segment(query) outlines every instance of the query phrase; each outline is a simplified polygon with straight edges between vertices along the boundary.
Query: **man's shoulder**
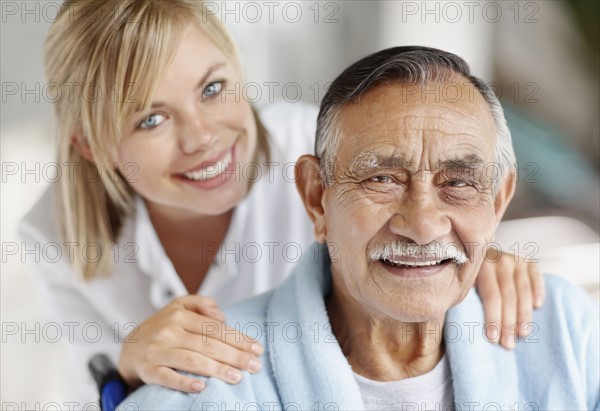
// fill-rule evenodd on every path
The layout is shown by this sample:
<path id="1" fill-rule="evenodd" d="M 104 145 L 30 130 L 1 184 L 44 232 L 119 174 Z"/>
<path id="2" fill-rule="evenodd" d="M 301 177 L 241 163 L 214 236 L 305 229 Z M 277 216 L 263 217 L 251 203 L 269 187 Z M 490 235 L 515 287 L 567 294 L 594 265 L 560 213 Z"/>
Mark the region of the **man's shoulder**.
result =
<path id="1" fill-rule="evenodd" d="M 214 409 L 225 410 L 260 409 L 273 407 L 279 403 L 278 396 L 274 389 L 274 384 L 270 383 L 257 384 L 256 380 L 271 378 L 262 371 L 253 376 L 244 370 L 242 382 L 234 385 L 229 384 L 215 378 L 194 377 L 206 382 L 206 388 L 200 393 L 186 393 L 156 385 L 145 385 L 141 387 L 119 404 L 118 410 L 122 411 L 133 410 L 160 410 L 164 411 L 179 410 L 210 410 Z"/>
<path id="2" fill-rule="evenodd" d="M 227 319 L 227 324 L 252 337 L 264 337 L 264 332 L 262 332 L 257 336 L 253 334 L 264 330 L 264 325 L 267 319 L 267 307 L 275 290 L 271 290 L 266 292 L 242 301 L 223 309 Z"/>
<path id="3" fill-rule="evenodd" d="M 546 297 L 544 307 L 534 312 L 534 321 L 539 317 L 549 321 L 555 322 L 560 321 L 572 331 L 579 330 L 583 332 L 590 330 L 589 325 L 597 329 L 598 327 L 599 306 L 589 295 L 583 288 L 562 277 L 545 274 L 544 278 L 546 290 Z"/>
<path id="4" fill-rule="evenodd" d="M 600 307 L 583 288 L 563 278 L 552 275 L 545 275 L 546 297 L 543 307 L 534 311 L 530 329 L 533 333 L 524 340 L 528 342 L 536 343 L 538 349 L 544 347 L 550 352 L 561 351 L 563 354 L 560 360 L 554 359 L 558 362 L 563 362 L 565 366 L 569 366 L 569 359 L 582 371 L 586 371 L 589 361 L 599 362 L 600 326 Z"/>
<path id="5" fill-rule="evenodd" d="M 529 326 L 530 334 L 517 344 L 515 351 L 520 371 L 522 383 L 530 393 L 552 392 L 551 397 L 537 398 L 541 402 L 546 401 L 550 404 L 557 404 L 581 407 L 586 406 L 592 410 L 598 403 L 598 388 L 600 381 L 600 373 L 597 367 L 590 368 L 590 364 L 596 364 L 600 361 L 599 350 L 599 307 L 583 288 L 563 278 L 551 275 L 545 275 L 546 298 L 543 307 L 534 311 L 532 320 Z"/>
<path id="6" fill-rule="evenodd" d="M 599 374 L 597 368 L 590 368 L 590 364 L 597 364 L 599 360 L 598 345 L 598 306 L 583 289 L 563 278 L 545 275 L 546 298 L 543 307 L 534 310 L 532 319 L 526 325 L 529 335 L 519 340 L 513 350 L 506 350 L 497 344 L 491 344 L 487 336 L 489 329 L 499 331 L 499 324 L 485 324 L 482 302 L 473 292 L 461 303 L 451 310 L 446 326 L 445 341 L 453 373 L 455 394 L 460 404 L 472 401 L 498 402 L 502 409 L 513 407 L 517 401 L 526 408 L 533 406 L 538 409 L 593 409 L 598 400 Z"/>

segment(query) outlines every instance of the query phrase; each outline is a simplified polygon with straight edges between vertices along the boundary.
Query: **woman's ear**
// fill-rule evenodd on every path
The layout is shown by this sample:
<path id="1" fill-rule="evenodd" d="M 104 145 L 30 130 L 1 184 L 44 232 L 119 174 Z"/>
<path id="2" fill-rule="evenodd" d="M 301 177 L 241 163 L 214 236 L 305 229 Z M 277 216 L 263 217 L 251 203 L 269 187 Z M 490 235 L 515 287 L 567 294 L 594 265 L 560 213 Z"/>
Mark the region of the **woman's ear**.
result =
<path id="1" fill-rule="evenodd" d="M 71 137 L 71 144 L 77 153 L 90 162 L 94 161 L 92 152 L 90 147 L 88 143 L 83 134 L 83 130 L 82 130 L 81 126 L 78 126 L 73 133 Z"/>
<path id="2" fill-rule="evenodd" d="M 306 210 L 314 225 L 314 233 L 317 241 L 321 243 L 325 242 L 327 236 L 323 203 L 324 185 L 319 172 L 319 167 L 320 161 L 317 157 L 310 155 L 302 155 L 295 164 L 295 176 L 296 186 L 304 204 Z"/>

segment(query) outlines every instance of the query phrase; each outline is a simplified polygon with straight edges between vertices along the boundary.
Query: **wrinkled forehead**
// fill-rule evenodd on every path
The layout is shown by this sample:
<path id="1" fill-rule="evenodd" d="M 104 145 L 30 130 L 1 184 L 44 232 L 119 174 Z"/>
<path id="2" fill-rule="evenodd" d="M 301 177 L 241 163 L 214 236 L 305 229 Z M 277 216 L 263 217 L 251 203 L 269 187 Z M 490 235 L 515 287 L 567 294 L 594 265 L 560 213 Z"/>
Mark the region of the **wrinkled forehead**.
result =
<path id="1" fill-rule="evenodd" d="M 422 150 L 439 151 L 446 151 L 460 148 L 477 152 L 484 157 L 492 155 L 496 138 L 495 126 L 489 106 L 474 85 L 462 78 L 455 78 L 448 81 L 421 85 L 408 85 L 397 82 L 389 82 L 377 86 L 341 109 L 338 123 L 340 138 L 338 153 L 357 154 L 366 150 L 387 145 L 396 147 L 400 152 L 406 146 L 413 148 L 418 144 Z M 439 152 L 440 157 L 445 153 Z"/>

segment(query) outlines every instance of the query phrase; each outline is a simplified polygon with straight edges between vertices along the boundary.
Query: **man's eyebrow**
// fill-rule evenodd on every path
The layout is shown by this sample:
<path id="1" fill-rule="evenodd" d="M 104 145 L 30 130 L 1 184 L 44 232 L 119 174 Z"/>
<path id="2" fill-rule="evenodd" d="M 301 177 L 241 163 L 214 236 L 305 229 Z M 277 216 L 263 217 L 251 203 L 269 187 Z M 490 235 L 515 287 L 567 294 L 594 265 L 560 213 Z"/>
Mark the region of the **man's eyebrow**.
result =
<path id="1" fill-rule="evenodd" d="M 448 169 L 474 169 L 483 166 L 485 162 L 479 155 L 472 153 L 463 156 L 440 161 L 438 165 L 441 170 Z"/>
<path id="2" fill-rule="evenodd" d="M 402 156 L 394 155 L 385 155 L 373 152 L 364 152 L 357 155 L 350 164 L 349 171 L 352 173 L 361 173 L 367 170 L 382 168 L 410 168 L 412 163 L 414 169 L 414 163 L 405 160 Z"/>
<path id="3" fill-rule="evenodd" d="M 351 163 L 349 169 L 349 173 L 359 175 L 371 170 L 382 169 L 389 169 L 394 168 L 407 170 L 411 172 L 415 172 L 421 168 L 421 165 L 407 160 L 400 155 L 385 155 L 374 152 L 365 152 L 357 155 Z M 478 155 L 474 153 L 470 153 L 463 156 L 448 159 L 441 161 L 437 164 L 439 170 L 472 170 L 482 167 L 485 163 L 483 159 Z"/>
<path id="4" fill-rule="evenodd" d="M 213 72 L 222 67 L 226 65 L 226 63 L 224 62 L 220 62 L 215 64 L 210 67 L 202 77 L 198 83 L 196 87 L 196 89 L 200 88 L 205 84 L 207 80 Z M 162 101 L 156 101 L 151 104 L 150 108 L 155 109 L 165 105 Z"/>

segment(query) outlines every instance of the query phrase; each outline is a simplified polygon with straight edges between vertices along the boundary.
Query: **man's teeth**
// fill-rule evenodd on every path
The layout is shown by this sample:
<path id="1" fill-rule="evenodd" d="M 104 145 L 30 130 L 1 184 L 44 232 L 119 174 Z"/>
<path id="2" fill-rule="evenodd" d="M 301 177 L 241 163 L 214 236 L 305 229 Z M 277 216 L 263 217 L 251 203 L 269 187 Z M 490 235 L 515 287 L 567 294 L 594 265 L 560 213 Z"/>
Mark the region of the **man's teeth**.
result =
<path id="1" fill-rule="evenodd" d="M 404 261 L 406 262 L 396 262 L 389 260 L 385 259 L 383 260 L 386 264 L 391 265 L 397 267 L 419 267 L 432 266 L 440 264 L 444 261 L 443 260 L 439 260 L 422 262 L 413 262 L 415 261 L 410 262 Z"/>
<path id="2" fill-rule="evenodd" d="M 218 176 L 224 172 L 231 163 L 232 159 L 231 151 L 229 151 L 227 155 L 220 160 L 209 166 L 203 169 L 191 172 L 183 173 L 184 176 L 189 179 L 199 181 L 205 181 L 213 178 Z"/>

